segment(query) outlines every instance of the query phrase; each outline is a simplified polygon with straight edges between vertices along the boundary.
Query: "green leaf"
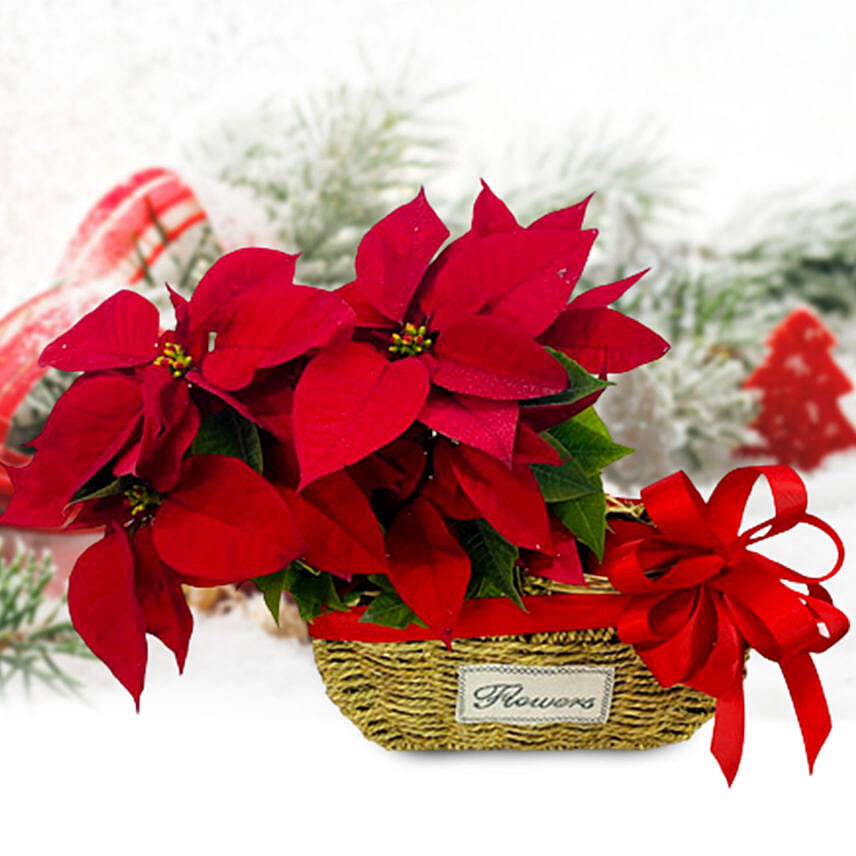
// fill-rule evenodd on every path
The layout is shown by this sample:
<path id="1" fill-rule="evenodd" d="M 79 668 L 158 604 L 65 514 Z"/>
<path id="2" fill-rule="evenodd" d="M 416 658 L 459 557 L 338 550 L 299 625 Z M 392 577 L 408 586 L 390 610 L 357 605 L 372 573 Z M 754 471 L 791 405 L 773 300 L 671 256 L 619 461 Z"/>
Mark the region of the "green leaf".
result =
<path id="1" fill-rule="evenodd" d="M 593 408 L 589 408 L 576 416 L 550 429 L 548 435 L 559 442 L 564 449 L 570 454 L 584 472 L 590 474 L 596 473 L 610 464 L 631 453 L 632 449 L 616 443 L 612 440 L 606 427 Z"/>
<path id="2" fill-rule="evenodd" d="M 605 424 L 596 411 L 594 407 L 589 407 L 581 413 L 574 417 L 570 420 L 598 434 L 602 437 L 607 439 L 611 439 L 609 432 Z"/>
<path id="3" fill-rule="evenodd" d="M 278 627 L 279 624 L 279 617 L 281 598 L 284 587 L 286 572 L 287 571 L 283 570 L 276 573 L 254 578 L 253 581 L 257 587 L 263 594 L 264 601 Z"/>
<path id="4" fill-rule="evenodd" d="M 583 469 L 574 457 L 569 457 L 562 465 L 537 464 L 530 466 L 538 482 L 542 494 L 546 502 L 555 502 L 571 500 L 591 494 L 598 490 L 598 486 Z"/>
<path id="5" fill-rule="evenodd" d="M 342 611 L 346 611 L 348 607 L 343 603 L 336 589 L 333 575 L 323 572 L 316 572 L 301 562 L 292 562 L 284 573 L 284 589 L 289 592 L 297 604 L 301 617 L 306 621 L 311 621 L 321 615 L 325 608 Z"/>
<path id="6" fill-rule="evenodd" d="M 564 366 L 568 376 L 568 387 L 560 393 L 527 400 L 523 402 L 523 406 L 538 406 L 558 404 L 570 404 L 607 387 L 613 385 L 609 382 L 598 378 L 591 374 L 576 362 L 561 352 L 548 347 L 545 349 Z"/>
<path id="7" fill-rule="evenodd" d="M 262 450 L 258 429 L 252 422 L 234 411 L 229 409 L 212 414 L 204 419 L 191 447 L 191 454 L 213 454 L 229 456 L 242 460 L 259 473 L 263 468 Z"/>
<path id="8" fill-rule="evenodd" d="M 117 478 L 102 487 L 96 488 L 87 484 L 76 493 L 69 504 L 74 504 L 116 495 L 123 492 L 125 481 L 121 478 Z"/>
<path id="9" fill-rule="evenodd" d="M 393 591 L 383 591 L 375 597 L 360 620 L 362 622 L 371 623 L 394 628 L 403 629 L 414 623 L 422 627 L 426 626 L 401 599 L 398 594 Z"/>
<path id="10" fill-rule="evenodd" d="M 552 512 L 576 537 L 582 543 L 591 548 L 600 561 L 603 557 L 606 522 L 606 507 L 602 484 L 598 475 L 592 476 L 598 487 L 596 492 L 573 500 L 557 503 L 550 506 Z"/>
<path id="11" fill-rule="evenodd" d="M 395 589 L 388 577 L 384 574 L 370 574 L 367 578 L 371 583 L 381 589 L 382 592 L 386 592 L 395 593 Z"/>
<path id="12" fill-rule="evenodd" d="M 461 521 L 456 527 L 461 545 L 470 557 L 472 573 L 469 595 L 477 597 L 492 597 L 503 596 L 511 598 L 517 605 L 524 608 L 516 584 L 516 565 L 519 555 L 519 549 L 509 542 L 484 520 Z"/>

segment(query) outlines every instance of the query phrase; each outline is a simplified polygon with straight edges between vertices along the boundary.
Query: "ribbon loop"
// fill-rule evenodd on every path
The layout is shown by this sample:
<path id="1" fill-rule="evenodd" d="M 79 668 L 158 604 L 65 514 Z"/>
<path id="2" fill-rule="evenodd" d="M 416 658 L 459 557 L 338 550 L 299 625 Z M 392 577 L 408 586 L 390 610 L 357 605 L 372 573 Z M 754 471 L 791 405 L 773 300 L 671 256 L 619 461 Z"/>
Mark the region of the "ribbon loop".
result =
<path id="1" fill-rule="evenodd" d="M 773 466 L 755 466 L 739 468 L 726 475 L 715 488 L 707 504 L 707 517 L 709 523 L 723 542 L 729 543 L 736 540 L 749 497 L 758 480 L 763 477 L 768 481 L 773 498 L 775 513 L 771 518 L 753 529 L 759 531 L 769 526 L 770 530 L 765 537 L 771 537 L 794 527 L 804 518 L 807 507 L 807 494 L 804 484 L 797 473 L 789 467 L 777 465 Z"/>
<path id="2" fill-rule="evenodd" d="M 645 508 L 658 530 L 668 539 L 680 543 L 690 543 L 707 547 L 716 547 L 716 539 L 707 524 L 704 501 L 685 473 L 678 472 L 659 481 L 642 490 L 641 495 Z"/>

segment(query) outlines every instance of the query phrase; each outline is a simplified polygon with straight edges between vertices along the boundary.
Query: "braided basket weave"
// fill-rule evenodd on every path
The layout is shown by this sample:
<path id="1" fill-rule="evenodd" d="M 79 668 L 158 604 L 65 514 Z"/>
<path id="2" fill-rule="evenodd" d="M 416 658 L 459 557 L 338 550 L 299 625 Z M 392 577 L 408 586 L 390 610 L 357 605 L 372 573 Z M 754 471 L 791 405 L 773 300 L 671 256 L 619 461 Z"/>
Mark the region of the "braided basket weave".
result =
<path id="1" fill-rule="evenodd" d="M 715 711 L 715 699 L 682 686 L 663 689 L 631 647 L 620 642 L 613 628 L 456 640 L 451 652 L 440 641 L 416 641 L 375 643 L 313 639 L 315 660 L 331 700 L 359 727 L 366 737 L 389 749 L 410 750 L 518 749 L 645 749 L 688 739 Z M 514 724 L 491 722 L 463 723 L 456 720 L 459 665 L 502 664 L 521 666 L 558 666 L 577 665 L 614 667 L 612 706 L 605 724 L 574 724 L 570 723 Z"/>

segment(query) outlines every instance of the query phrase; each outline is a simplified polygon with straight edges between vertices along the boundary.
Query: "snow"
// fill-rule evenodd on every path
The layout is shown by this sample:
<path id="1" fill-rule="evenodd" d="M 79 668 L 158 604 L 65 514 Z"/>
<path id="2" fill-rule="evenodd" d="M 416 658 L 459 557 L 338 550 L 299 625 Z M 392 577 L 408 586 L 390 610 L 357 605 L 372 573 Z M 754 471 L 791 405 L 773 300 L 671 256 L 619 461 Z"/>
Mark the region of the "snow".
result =
<path id="1" fill-rule="evenodd" d="M 34 0 L 0 3 L 0 170 L 0 313 L 49 284 L 66 240 L 95 199 L 116 182 L 149 163 L 182 166 L 182 143 L 201 120 L 276 90 L 281 95 L 367 74 L 361 56 L 382 75 L 408 61 L 428 88 L 466 85 L 438 110 L 461 144 L 449 181 L 472 183 L 483 170 L 501 191 L 509 148 L 554 142 L 570 126 L 609 119 L 616 131 L 629 132 L 649 116 L 664 129 L 666 147 L 684 162 L 706 167 L 698 189 L 712 223 L 770 189 L 850 181 L 856 171 L 856 112 L 844 109 L 856 93 L 856 54 L 851 50 L 856 7 L 845 2 L 675 2 L 528 3 L 364 0 L 347 4 L 324 0 L 312 3 L 94 0 L 84 5 Z M 745 761 L 731 793 L 707 750 L 710 726 L 688 743 L 646 753 L 393 754 L 369 744 L 326 698 L 307 646 L 269 636 L 240 612 L 226 617 L 200 617 L 184 677 L 155 643 L 141 716 L 100 663 L 75 664 L 86 684 L 87 704 L 37 693 L 29 704 L 19 697 L 0 705 L 0 853 L 228 853 L 275 852 L 445 854 L 598 850 L 607 853 L 711 852 L 723 849 L 792 854 L 851 839 L 852 764 L 856 747 L 856 634 L 817 660 L 836 726 L 811 780 L 806 775 L 798 731 L 776 666 L 752 657 L 749 678 Z M 834 524 L 856 556 L 853 507 L 856 455 L 841 453 L 808 478 L 812 512 Z M 784 559 L 795 567 L 821 569 L 830 555 L 809 533 L 789 536 Z M 829 587 L 844 610 L 856 615 L 856 572 L 851 564 Z M 708 223 L 687 222 L 687 230 L 707 229 Z"/>
<path id="2" fill-rule="evenodd" d="M 740 853 L 764 845 L 764 852 L 795 853 L 832 835 L 850 797 L 846 788 L 856 745 L 854 721 L 840 718 L 811 781 L 806 774 L 796 724 L 763 715 L 763 687 L 753 664 L 749 693 L 747 749 L 738 780 L 730 794 L 707 750 L 710 725 L 687 743 L 643 753 L 389 753 L 368 742 L 327 700 L 307 648 L 269 637 L 238 616 L 200 621 L 185 677 L 174 679 L 169 659 L 157 652 L 141 716 L 136 716 L 125 693 L 110 681 L 90 682 L 92 708 L 42 699 L 31 709 L 0 713 L 3 730 L 0 811 L 16 810 L 3 818 L 3 844 L 33 840 L 41 849 L 3 852 L 78 853 L 133 853 L 313 851 L 320 853 L 459 853 L 467 843 L 497 854 L 603 846 L 606 852 L 663 852 L 664 837 L 678 845 L 694 839 L 693 852 L 711 852 L 715 841 L 740 841 Z M 801 807 L 794 821 L 762 810 L 776 805 Z M 812 816 L 822 827 L 812 831 Z"/>

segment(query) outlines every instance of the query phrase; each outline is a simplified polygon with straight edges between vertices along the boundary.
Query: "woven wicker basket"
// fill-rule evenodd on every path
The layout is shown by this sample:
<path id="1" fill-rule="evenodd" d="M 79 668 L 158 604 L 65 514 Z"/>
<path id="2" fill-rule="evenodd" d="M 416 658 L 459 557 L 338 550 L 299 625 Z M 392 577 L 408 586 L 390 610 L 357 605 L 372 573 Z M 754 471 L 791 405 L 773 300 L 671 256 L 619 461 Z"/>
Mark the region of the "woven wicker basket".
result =
<path id="1" fill-rule="evenodd" d="M 313 640 L 315 660 L 331 699 L 370 739 L 387 748 L 403 750 L 532 749 L 645 749 L 685 740 L 715 713 L 715 699 L 681 686 L 663 689 L 631 647 L 620 642 L 613 628 L 456 640 L 452 652 L 438 641 L 372 642 Z M 575 666 L 613 667 L 612 704 L 604 724 L 460 722 L 456 717 L 459 676 L 459 665 L 498 664 L 517 666 Z"/>

